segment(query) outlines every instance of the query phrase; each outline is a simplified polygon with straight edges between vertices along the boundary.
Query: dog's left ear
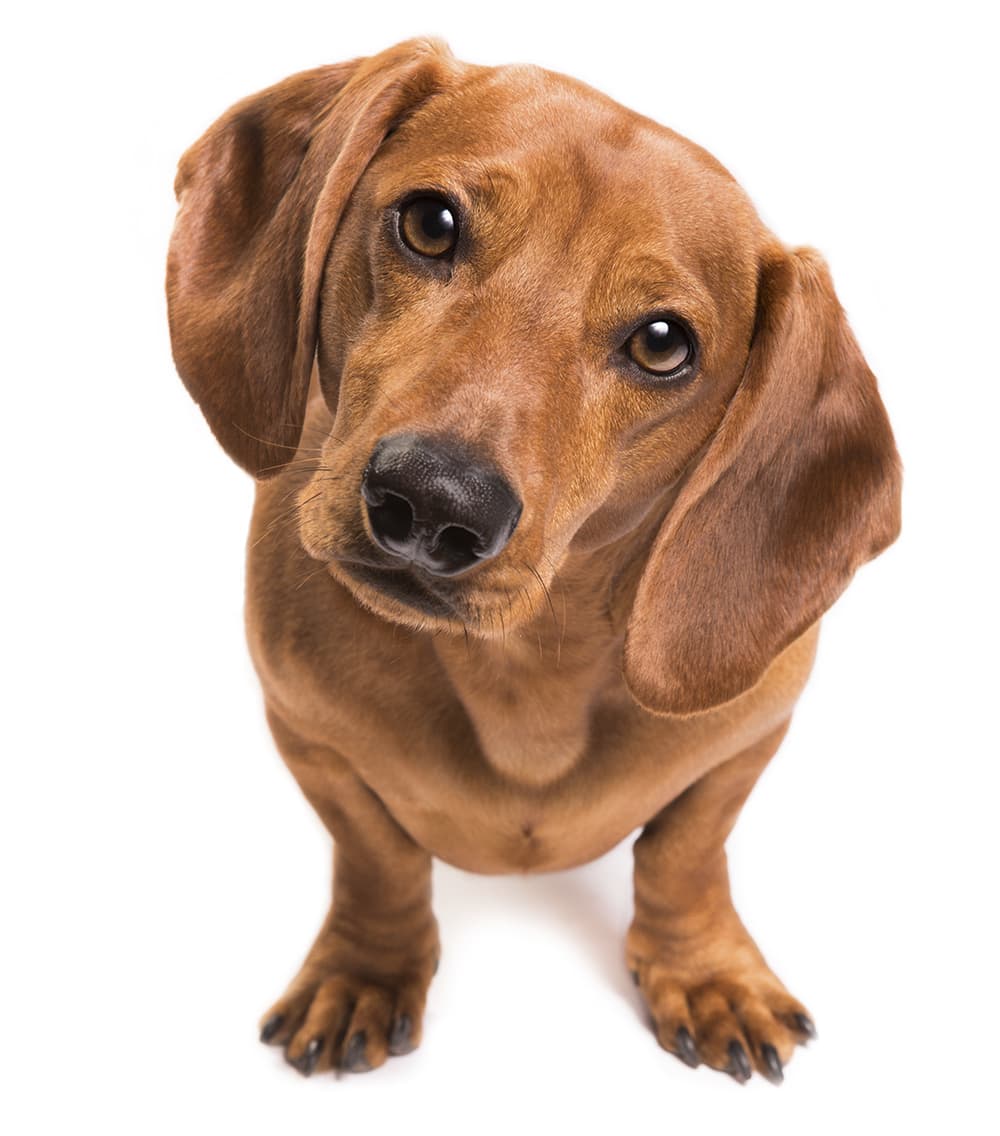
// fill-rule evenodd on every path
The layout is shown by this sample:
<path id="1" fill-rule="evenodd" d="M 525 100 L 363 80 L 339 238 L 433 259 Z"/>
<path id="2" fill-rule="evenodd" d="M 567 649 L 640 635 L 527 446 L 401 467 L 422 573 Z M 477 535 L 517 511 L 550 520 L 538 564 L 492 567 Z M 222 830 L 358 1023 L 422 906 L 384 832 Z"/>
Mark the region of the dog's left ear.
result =
<path id="1" fill-rule="evenodd" d="M 715 435 L 662 524 L 637 591 L 625 643 L 625 678 L 634 697 L 646 708 L 660 714 L 695 714 L 738 696 L 756 683 L 779 652 L 812 625 L 843 591 L 857 567 L 886 548 L 897 536 L 900 524 L 901 469 L 888 420 L 874 380 L 849 329 L 824 262 L 814 251 L 773 249 L 761 268 L 756 327 L 744 376 Z"/>
<path id="2" fill-rule="evenodd" d="M 435 40 L 410 40 L 369 58 L 300 73 L 231 107 L 182 157 L 176 182 L 179 209 L 168 256 L 167 291 L 171 338 L 177 369 L 223 447 L 236 462 L 255 475 L 266 476 L 291 460 L 300 436 L 316 342 L 318 298 L 329 247 L 354 187 L 390 131 L 454 78 L 458 66 L 445 45 Z"/>

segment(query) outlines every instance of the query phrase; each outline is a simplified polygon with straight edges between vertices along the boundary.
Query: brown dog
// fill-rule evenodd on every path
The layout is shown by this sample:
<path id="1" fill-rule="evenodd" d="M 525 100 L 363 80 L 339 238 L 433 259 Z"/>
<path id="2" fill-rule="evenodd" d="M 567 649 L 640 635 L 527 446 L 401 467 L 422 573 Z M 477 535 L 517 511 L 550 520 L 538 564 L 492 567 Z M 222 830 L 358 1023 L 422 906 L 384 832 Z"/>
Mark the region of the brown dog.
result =
<path id="1" fill-rule="evenodd" d="M 303 73 L 234 106 L 182 157 L 177 184 L 180 206 L 167 269 L 170 322 L 177 367 L 228 454 L 259 479 L 249 550 L 248 632 L 276 744 L 336 842 L 333 907 L 296 980 L 263 1020 L 263 1039 L 282 1043 L 297 1069 L 368 1069 L 415 1046 L 439 948 L 430 892 L 432 856 L 481 873 L 551 871 L 594 859 L 642 825 L 635 849 L 635 913 L 626 954 L 665 1049 L 747 1080 L 753 1067 L 774 1081 L 813 1023 L 768 967 L 730 903 L 724 843 L 749 792 L 781 740 L 812 663 L 818 620 L 860 566 L 898 533 L 900 469 L 885 411 L 818 255 L 781 246 L 724 168 L 696 145 L 569 79 L 529 67 L 485 68 L 460 64 L 438 43 L 416 40 L 369 58 Z"/>

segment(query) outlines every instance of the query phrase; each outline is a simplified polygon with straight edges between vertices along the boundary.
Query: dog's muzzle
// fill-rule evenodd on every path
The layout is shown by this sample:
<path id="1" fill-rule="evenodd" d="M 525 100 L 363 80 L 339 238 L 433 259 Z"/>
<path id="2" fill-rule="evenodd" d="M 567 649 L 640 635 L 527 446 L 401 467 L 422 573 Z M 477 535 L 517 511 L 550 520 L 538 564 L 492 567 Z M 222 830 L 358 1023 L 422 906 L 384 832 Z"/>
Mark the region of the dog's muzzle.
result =
<path id="1" fill-rule="evenodd" d="M 498 555 L 508 542 L 521 516 L 522 502 L 500 473 L 461 443 L 448 437 L 401 434 L 379 440 L 362 476 L 361 489 L 374 542 L 387 553 L 406 560 L 435 576 L 454 576 Z"/>

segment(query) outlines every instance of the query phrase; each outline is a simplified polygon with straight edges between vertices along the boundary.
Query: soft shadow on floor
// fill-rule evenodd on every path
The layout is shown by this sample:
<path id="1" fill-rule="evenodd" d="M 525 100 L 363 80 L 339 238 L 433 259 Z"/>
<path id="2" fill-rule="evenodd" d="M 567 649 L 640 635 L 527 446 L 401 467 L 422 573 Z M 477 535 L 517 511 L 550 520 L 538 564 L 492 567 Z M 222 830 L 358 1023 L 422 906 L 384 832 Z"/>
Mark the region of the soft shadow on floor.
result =
<path id="1" fill-rule="evenodd" d="M 598 975 L 641 1015 L 643 1007 L 624 962 L 624 937 L 632 915 L 632 837 L 603 857 L 580 868 L 540 875 L 489 877 L 476 875 L 439 863 L 435 863 L 434 904 L 442 926 L 443 950 L 447 957 L 450 939 L 460 938 L 464 929 L 504 912 L 525 925 L 528 934 L 532 923 L 567 933 Z"/>

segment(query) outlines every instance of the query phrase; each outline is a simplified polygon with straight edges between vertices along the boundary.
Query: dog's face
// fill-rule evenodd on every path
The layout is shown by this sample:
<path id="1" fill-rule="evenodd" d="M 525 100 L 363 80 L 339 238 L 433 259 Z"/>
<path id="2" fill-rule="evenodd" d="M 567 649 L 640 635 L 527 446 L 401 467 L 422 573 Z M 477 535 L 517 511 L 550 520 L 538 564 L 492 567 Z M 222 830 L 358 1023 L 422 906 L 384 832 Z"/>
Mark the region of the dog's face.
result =
<path id="1" fill-rule="evenodd" d="M 743 194 L 717 163 L 688 143 L 572 82 L 531 68 L 476 74 L 415 112 L 387 141 L 361 177 L 331 248 L 321 296 L 319 351 L 321 382 L 336 416 L 315 476 L 300 494 L 302 540 L 370 607 L 391 619 L 501 634 L 544 605 L 542 592 L 574 543 L 592 547 L 631 532 L 676 481 L 718 423 L 744 369 L 753 328 L 762 231 Z M 437 500 L 419 484 L 430 464 L 432 477 L 451 479 L 453 497 L 474 496 L 473 502 Z M 463 555 L 462 537 L 479 537 L 487 556 Z M 411 534 L 426 519 L 425 542 Z"/>
<path id="2" fill-rule="evenodd" d="M 878 396 L 818 257 L 786 251 L 766 229 L 728 173 L 700 148 L 569 79 L 530 68 L 483 69 L 460 65 L 435 45 L 410 43 L 368 60 L 300 75 L 232 109 L 183 158 L 178 184 L 182 202 L 167 276 L 177 365 L 230 454 L 262 476 L 288 462 L 298 440 L 314 356 L 330 424 L 325 438 L 310 432 L 303 447 L 317 467 L 298 496 L 301 543 L 368 607 L 388 619 L 418 627 L 499 636 L 544 608 L 546 587 L 574 554 L 586 555 L 658 524 L 633 607 L 624 662 L 632 694 L 656 711 L 696 711 L 737 695 L 834 600 L 857 565 L 890 542 L 898 524 L 898 462 Z"/>

